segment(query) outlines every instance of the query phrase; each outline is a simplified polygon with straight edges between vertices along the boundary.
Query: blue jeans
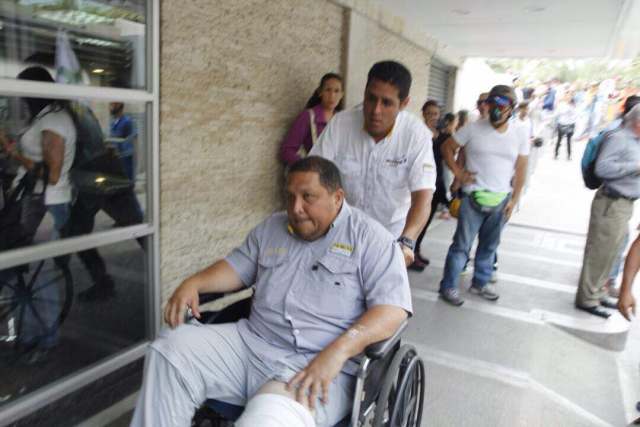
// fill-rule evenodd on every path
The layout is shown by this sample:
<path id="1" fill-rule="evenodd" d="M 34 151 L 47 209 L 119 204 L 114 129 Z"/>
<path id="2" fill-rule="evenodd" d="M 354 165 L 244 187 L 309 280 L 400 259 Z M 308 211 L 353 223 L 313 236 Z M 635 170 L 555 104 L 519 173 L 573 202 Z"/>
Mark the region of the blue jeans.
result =
<path id="1" fill-rule="evenodd" d="M 57 326 L 48 331 L 43 330 L 43 322 L 47 325 L 54 325 L 62 304 L 59 292 L 59 283 L 56 281 L 51 282 L 51 275 L 41 274 L 34 285 L 35 288 L 41 288 L 37 296 L 39 300 L 32 303 L 32 310 L 36 310 L 38 318 L 31 310 L 26 310 L 24 315 L 20 341 L 26 345 L 31 345 L 36 344 L 42 348 L 49 348 L 55 346 L 58 341 L 58 328 Z M 64 228 L 70 216 L 70 207 L 69 203 L 60 203 L 62 204 L 46 205 L 46 211 L 53 217 L 54 227 L 50 236 L 51 241 L 60 239 Z"/>
<path id="2" fill-rule="evenodd" d="M 440 291 L 456 288 L 460 274 L 469 258 L 469 252 L 476 236 L 478 236 L 478 246 L 476 252 L 474 264 L 474 272 L 472 283 L 478 287 L 484 287 L 490 279 L 493 269 L 495 254 L 500 241 L 501 232 L 505 222 L 503 210 L 510 197 L 506 198 L 496 209 L 488 213 L 480 211 L 473 207 L 469 195 L 465 195 L 462 199 L 457 226 L 452 243 L 448 251 L 444 271 L 444 275 L 440 284 Z"/>

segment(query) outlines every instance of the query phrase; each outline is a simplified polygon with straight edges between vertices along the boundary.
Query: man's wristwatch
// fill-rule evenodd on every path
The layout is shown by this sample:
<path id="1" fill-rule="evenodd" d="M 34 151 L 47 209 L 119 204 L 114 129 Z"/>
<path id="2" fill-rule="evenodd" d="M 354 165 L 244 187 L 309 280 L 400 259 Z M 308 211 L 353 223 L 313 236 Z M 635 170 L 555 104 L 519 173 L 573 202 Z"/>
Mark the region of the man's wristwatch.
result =
<path id="1" fill-rule="evenodd" d="M 404 236 L 400 236 L 397 240 L 400 244 L 401 245 L 406 247 L 413 251 L 415 250 L 416 242 L 416 241 Z"/>

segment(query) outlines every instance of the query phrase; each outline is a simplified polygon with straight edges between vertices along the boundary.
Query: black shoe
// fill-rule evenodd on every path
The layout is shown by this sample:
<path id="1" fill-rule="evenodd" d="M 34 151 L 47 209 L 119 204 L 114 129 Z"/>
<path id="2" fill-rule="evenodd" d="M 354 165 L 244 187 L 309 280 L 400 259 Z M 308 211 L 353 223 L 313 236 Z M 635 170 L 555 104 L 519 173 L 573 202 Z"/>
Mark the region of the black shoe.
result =
<path id="1" fill-rule="evenodd" d="M 115 285 L 110 277 L 106 277 L 98 283 L 83 291 L 78 294 L 78 299 L 83 302 L 93 301 L 107 299 L 111 298 L 115 296 Z"/>
<path id="2" fill-rule="evenodd" d="M 600 301 L 600 305 L 606 308 L 617 310 L 618 306 L 617 304 L 617 300 L 610 298 L 605 297 L 604 299 Z"/>
<path id="3" fill-rule="evenodd" d="M 599 306 L 589 307 L 583 306 L 576 304 L 575 307 L 580 310 L 587 312 L 593 315 L 601 317 L 607 319 L 611 316 L 611 313 Z"/>
<path id="4" fill-rule="evenodd" d="M 425 267 L 429 265 L 430 264 L 430 260 L 426 258 L 425 258 L 418 253 L 415 254 L 415 259 L 420 261 Z"/>
<path id="5" fill-rule="evenodd" d="M 418 259 L 416 259 L 413 263 L 408 266 L 407 269 L 418 272 L 422 272 L 425 268 L 427 266 Z"/>

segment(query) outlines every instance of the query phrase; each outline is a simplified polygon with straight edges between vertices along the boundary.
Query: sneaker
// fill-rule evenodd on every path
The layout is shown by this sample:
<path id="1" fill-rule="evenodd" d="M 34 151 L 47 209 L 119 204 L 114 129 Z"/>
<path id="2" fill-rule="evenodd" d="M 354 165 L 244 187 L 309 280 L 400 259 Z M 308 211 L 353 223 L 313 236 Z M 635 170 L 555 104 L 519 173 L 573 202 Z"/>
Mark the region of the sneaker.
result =
<path id="1" fill-rule="evenodd" d="M 472 285 L 469 289 L 470 292 L 476 295 L 478 295 L 490 301 L 495 301 L 499 298 L 499 294 L 497 294 L 496 290 L 495 285 L 491 284 L 487 284 L 483 287 Z"/>
<path id="2" fill-rule="evenodd" d="M 460 274 L 462 276 L 467 276 L 469 273 L 468 265 L 465 265 L 463 269 Z"/>
<path id="3" fill-rule="evenodd" d="M 580 304 L 576 304 L 575 307 L 580 310 L 587 312 L 593 315 L 607 319 L 611 316 L 611 313 L 600 306 L 591 307 L 579 305 Z"/>
<path id="4" fill-rule="evenodd" d="M 612 298 L 608 297 L 606 297 L 601 300 L 600 301 L 600 305 L 606 308 L 617 310 L 618 306 L 618 302 L 617 299 Z"/>
<path id="5" fill-rule="evenodd" d="M 416 253 L 415 255 L 415 259 L 419 261 L 425 265 L 425 267 L 429 265 L 430 264 L 430 260 L 427 258 L 423 257 L 420 253 Z"/>
<path id="6" fill-rule="evenodd" d="M 423 272 L 426 266 L 426 265 L 417 258 L 416 258 L 413 263 L 408 266 L 407 269 L 410 270 L 418 272 Z"/>
<path id="7" fill-rule="evenodd" d="M 609 296 L 610 297 L 615 298 L 619 298 L 620 294 L 620 288 L 615 286 L 615 280 L 613 279 L 607 279 L 604 286 L 606 291 Z"/>
<path id="8" fill-rule="evenodd" d="M 620 296 L 620 287 L 612 286 L 611 285 L 608 289 L 608 295 L 613 298 L 619 298 Z"/>
<path id="9" fill-rule="evenodd" d="M 452 305 L 456 306 L 460 306 L 465 302 L 460 296 L 458 290 L 454 288 L 450 288 L 452 289 L 440 290 L 439 292 L 442 299 L 446 302 Z"/>
<path id="10" fill-rule="evenodd" d="M 497 283 L 498 279 L 497 272 L 497 270 L 493 270 L 491 276 L 489 280 L 489 283 L 493 284 Z"/>

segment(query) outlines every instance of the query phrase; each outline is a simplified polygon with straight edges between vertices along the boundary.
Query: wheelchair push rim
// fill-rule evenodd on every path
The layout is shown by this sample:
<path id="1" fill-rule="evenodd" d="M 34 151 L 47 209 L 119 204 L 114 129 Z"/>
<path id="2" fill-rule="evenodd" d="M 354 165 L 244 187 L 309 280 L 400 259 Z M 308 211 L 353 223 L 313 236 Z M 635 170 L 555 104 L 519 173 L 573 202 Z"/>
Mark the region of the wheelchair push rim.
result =
<path id="1" fill-rule="evenodd" d="M 49 259 L 10 268 L 0 273 L 0 327 L 7 330 L 0 331 L 0 341 L 13 342 L 16 346 L 21 345 L 28 347 L 33 347 L 41 340 L 54 334 L 66 318 L 71 308 L 73 296 L 73 288 L 70 270 L 66 264 L 56 259 Z M 28 328 L 28 337 L 25 336 Z"/>
<path id="2" fill-rule="evenodd" d="M 424 401 L 425 385 L 425 371 L 423 362 L 417 355 L 416 349 L 409 345 L 404 345 L 397 352 L 387 370 L 388 374 L 384 381 L 376 403 L 375 413 L 372 425 L 376 427 L 408 427 L 419 426 L 421 421 Z"/>

